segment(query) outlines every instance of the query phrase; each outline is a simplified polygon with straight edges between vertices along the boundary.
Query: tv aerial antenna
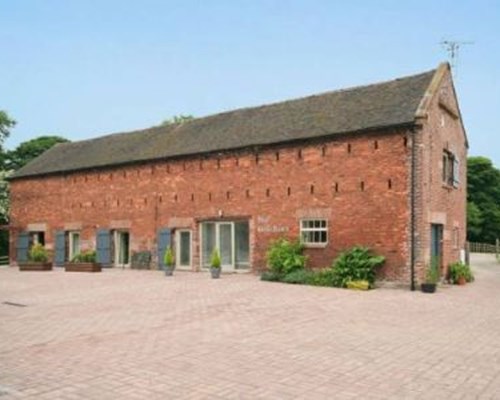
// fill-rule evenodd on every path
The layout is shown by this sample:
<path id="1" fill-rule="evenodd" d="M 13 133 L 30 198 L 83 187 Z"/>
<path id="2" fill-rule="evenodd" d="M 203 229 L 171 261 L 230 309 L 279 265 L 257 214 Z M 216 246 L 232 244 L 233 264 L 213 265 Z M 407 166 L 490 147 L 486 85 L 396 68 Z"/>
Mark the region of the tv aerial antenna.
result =
<path id="1" fill-rule="evenodd" d="M 444 40 L 443 39 L 440 43 L 448 53 L 450 64 L 453 70 L 456 70 L 457 64 L 458 62 L 459 52 L 462 46 L 475 44 L 473 41 Z"/>

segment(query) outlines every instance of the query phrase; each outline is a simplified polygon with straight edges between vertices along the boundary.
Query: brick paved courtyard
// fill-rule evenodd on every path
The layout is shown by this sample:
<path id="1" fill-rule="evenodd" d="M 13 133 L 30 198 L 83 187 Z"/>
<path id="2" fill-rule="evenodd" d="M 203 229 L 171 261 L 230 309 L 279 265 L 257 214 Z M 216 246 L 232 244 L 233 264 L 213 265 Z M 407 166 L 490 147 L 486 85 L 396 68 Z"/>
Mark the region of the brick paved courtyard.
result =
<path id="1" fill-rule="evenodd" d="M 500 399 L 500 267 L 484 257 L 475 259 L 476 283 L 463 287 L 447 287 L 432 295 L 398 289 L 378 289 L 367 293 L 262 282 L 252 275 L 223 276 L 221 280 L 210 280 L 208 274 L 179 272 L 171 279 L 156 271 L 107 270 L 100 274 L 65 273 L 59 270 L 48 272 L 21 272 L 13 268 L 0 268 L 0 399 L 30 398 L 35 399 L 296 399 L 350 399 L 412 399 Z M 27 305 L 22 308 L 5 302 Z"/>

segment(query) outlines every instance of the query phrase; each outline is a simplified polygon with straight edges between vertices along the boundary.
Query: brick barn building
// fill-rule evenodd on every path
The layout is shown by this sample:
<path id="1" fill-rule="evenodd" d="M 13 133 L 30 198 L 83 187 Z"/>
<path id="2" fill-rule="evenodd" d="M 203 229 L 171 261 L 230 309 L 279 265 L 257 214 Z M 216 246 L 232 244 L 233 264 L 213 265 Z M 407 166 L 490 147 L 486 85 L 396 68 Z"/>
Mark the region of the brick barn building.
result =
<path id="1" fill-rule="evenodd" d="M 460 259 L 466 236 L 466 171 L 467 141 L 448 64 L 441 64 L 437 69 L 409 77 L 257 107 L 235 110 L 182 123 L 57 145 L 15 173 L 11 179 L 11 247 L 12 263 L 26 259 L 29 246 L 38 241 L 54 252 L 54 264 L 61 265 L 82 249 L 96 249 L 99 261 L 110 266 L 129 266 L 134 252 L 151 251 L 154 266 L 169 243 L 175 250 L 178 269 L 198 271 L 207 267 L 212 248 L 219 247 L 225 271 L 257 271 L 265 268 L 265 252 L 272 240 L 281 236 L 303 239 L 311 268 L 329 266 L 339 252 L 357 244 L 368 246 L 387 258 L 380 275 L 385 279 L 409 283 L 413 275 L 418 282 L 434 256 L 438 258 L 444 273 L 448 263 Z"/>

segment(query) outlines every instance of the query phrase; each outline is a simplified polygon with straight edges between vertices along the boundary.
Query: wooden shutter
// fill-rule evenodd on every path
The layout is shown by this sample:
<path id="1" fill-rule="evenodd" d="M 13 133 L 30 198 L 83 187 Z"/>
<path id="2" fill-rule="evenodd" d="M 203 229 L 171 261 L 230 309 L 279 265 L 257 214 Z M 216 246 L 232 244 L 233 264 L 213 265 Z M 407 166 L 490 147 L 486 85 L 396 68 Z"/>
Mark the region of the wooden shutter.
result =
<path id="1" fill-rule="evenodd" d="M 164 229 L 160 229 L 158 233 L 158 239 L 157 241 L 158 245 L 158 249 L 157 253 L 158 257 L 158 268 L 160 269 L 164 269 L 165 265 L 163 260 L 166 249 L 171 245 L 171 229 L 166 228 Z"/>
<path id="2" fill-rule="evenodd" d="M 29 233 L 27 232 L 20 232 L 17 237 L 16 248 L 16 260 L 18 263 L 21 262 L 27 262 L 28 260 L 28 256 L 30 240 Z"/>
<path id="3" fill-rule="evenodd" d="M 457 188 L 460 182 L 460 163 L 459 159 L 455 157 L 453 161 L 453 185 Z"/>
<path id="4" fill-rule="evenodd" d="M 63 231 L 56 231 L 55 234 L 55 244 L 54 261 L 54 265 L 59 266 L 63 266 L 65 262 L 66 253 L 66 249 L 65 232 Z"/>
<path id="5" fill-rule="evenodd" d="M 110 230 L 106 229 L 100 229 L 97 231 L 96 244 L 96 261 L 103 266 L 111 266 L 111 234 Z"/>

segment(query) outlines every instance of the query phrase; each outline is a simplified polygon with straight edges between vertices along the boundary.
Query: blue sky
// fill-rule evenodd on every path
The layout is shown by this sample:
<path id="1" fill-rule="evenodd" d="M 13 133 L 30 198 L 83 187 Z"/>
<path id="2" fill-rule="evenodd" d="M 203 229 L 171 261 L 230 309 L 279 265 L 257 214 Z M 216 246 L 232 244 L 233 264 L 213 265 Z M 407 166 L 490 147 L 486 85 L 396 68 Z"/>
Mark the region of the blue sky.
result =
<path id="1" fill-rule="evenodd" d="M 497 118 L 500 112 L 500 1 L 314 1 L 234 0 L 230 1 L 78 0 L 0 0 L 0 108 L 6 111 L 19 122 L 5 146 L 11 149 L 21 142 L 41 135 L 56 134 L 75 140 L 152 126 L 175 114 L 206 115 L 236 108 L 263 104 L 330 90 L 385 80 L 433 69 L 448 56 L 439 43 L 443 39 L 471 40 L 475 44 L 462 47 L 455 82 L 470 143 L 470 154 L 488 156 L 500 167 L 500 130 Z"/>

